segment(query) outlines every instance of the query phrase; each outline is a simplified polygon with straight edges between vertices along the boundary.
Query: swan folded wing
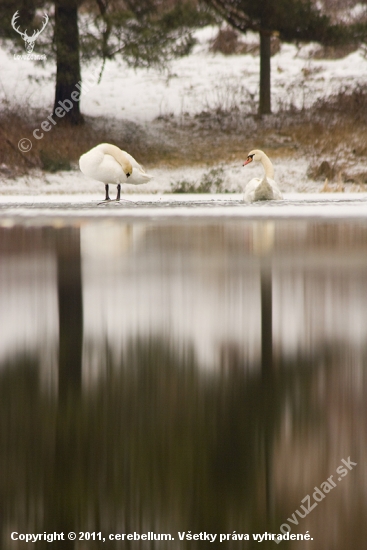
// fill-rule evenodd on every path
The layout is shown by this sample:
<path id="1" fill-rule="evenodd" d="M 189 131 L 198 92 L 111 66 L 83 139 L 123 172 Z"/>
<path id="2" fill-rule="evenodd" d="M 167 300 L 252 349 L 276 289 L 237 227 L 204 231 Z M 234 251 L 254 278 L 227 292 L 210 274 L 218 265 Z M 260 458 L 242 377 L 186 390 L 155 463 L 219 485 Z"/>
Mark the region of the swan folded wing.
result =
<path id="1" fill-rule="evenodd" d="M 134 169 L 136 169 L 144 179 L 148 181 L 149 180 L 153 178 L 153 176 L 149 175 L 146 171 L 144 166 L 138 163 L 130 154 L 125 152 L 125 153 L 127 157 L 130 161 L 134 171 Z"/>
<path id="2" fill-rule="evenodd" d="M 244 201 L 248 203 L 252 202 L 270 200 L 280 200 L 283 198 L 281 193 L 275 181 L 269 178 L 264 177 L 262 180 L 259 178 L 254 178 L 246 185 L 244 193 Z"/>
<path id="3" fill-rule="evenodd" d="M 282 200 L 283 198 L 283 196 L 276 182 L 273 180 L 269 178 L 268 179 L 273 191 L 273 196 L 274 200 Z"/>
<path id="4" fill-rule="evenodd" d="M 151 175 L 146 172 L 144 167 L 137 162 L 132 156 L 127 153 L 126 153 L 133 167 L 133 170 L 136 177 L 140 179 L 140 182 L 147 182 L 152 179 L 155 177 Z"/>
<path id="5" fill-rule="evenodd" d="M 255 201 L 269 200 L 273 200 L 274 198 L 274 194 L 272 186 L 271 186 L 266 177 L 264 177 L 261 181 L 259 185 L 257 187 L 255 191 L 254 198 Z"/>
<path id="6" fill-rule="evenodd" d="M 257 188 L 261 181 L 259 178 L 252 178 L 247 184 L 244 191 L 244 201 L 249 203 L 254 201 L 254 196 Z"/>
<path id="7" fill-rule="evenodd" d="M 111 144 L 101 144 L 100 148 L 102 149 L 104 153 L 110 155 L 120 164 L 124 171 L 127 176 L 127 174 L 131 175 L 133 170 L 133 166 L 128 154 L 120 149 L 116 146 Z"/>

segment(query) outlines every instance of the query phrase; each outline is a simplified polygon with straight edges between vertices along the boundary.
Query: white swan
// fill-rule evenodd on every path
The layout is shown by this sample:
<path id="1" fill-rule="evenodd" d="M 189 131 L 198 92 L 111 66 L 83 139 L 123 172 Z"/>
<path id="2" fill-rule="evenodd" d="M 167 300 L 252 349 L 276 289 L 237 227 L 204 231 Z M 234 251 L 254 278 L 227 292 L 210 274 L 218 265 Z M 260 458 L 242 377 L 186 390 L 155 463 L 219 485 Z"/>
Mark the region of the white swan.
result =
<path id="1" fill-rule="evenodd" d="M 106 143 L 102 143 L 91 149 L 80 157 L 79 162 L 80 169 L 83 174 L 91 178 L 104 183 L 106 192 L 105 201 L 110 201 L 109 192 L 109 184 L 117 184 L 117 194 L 116 201 L 120 201 L 121 183 L 141 184 L 146 183 L 153 177 L 146 173 L 131 155 L 114 145 Z"/>
<path id="2" fill-rule="evenodd" d="M 262 179 L 260 178 L 253 178 L 246 186 L 244 193 L 244 201 L 248 203 L 250 202 L 268 200 L 278 200 L 283 198 L 281 193 L 276 183 L 273 179 L 274 175 L 274 168 L 268 156 L 263 151 L 255 149 L 249 152 L 246 160 L 243 165 L 244 166 L 254 161 L 261 162 L 264 168 L 265 173 Z"/>

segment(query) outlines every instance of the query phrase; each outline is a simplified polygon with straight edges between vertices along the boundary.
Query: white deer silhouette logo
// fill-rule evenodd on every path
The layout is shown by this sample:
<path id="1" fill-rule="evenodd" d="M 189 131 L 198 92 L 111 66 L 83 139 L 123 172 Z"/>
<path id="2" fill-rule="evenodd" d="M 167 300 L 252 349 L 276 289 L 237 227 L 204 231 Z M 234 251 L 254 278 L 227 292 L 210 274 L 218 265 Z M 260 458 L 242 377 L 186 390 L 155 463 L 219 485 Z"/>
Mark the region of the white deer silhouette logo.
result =
<path id="1" fill-rule="evenodd" d="M 27 34 L 27 29 L 23 32 L 15 26 L 17 18 L 19 17 L 19 11 L 17 10 L 12 19 L 11 23 L 14 30 L 19 33 L 25 42 L 25 48 L 28 53 L 32 53 L 34 48 L 35 42 L 36 40 L 43 31 L 48 23 L 49 19 L 48 15 L 45 12 L 44 17 L 44 21 L 41 29 L 33 32 L 33 35 L 29 37 Z"/>

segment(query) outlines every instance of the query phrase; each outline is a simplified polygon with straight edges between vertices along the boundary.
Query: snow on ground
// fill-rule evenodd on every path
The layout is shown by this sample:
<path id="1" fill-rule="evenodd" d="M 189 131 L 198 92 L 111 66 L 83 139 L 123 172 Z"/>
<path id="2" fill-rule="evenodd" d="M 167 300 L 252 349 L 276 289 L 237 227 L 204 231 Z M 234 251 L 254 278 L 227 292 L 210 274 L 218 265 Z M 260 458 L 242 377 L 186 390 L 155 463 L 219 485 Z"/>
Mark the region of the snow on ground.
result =
<path id="1" fill-rule="evenodd" d="M 209 46 L 218 31 L 217 27 L 209 27 L 196 32 L 198 42 L 191 55 L 174 60 L 163 71 L 129 68 L 120 61 L 107 60 L 101 83 L 91 85 L 82 99 L 82 110 L 86 115 L 129 119 L 142 123 L 148 123 L 160 115 L 174 114 L 178 116 L 186 112 L 194 114 L 230 101 L 235 102 L 246 101 L 251 97 L 257 98 L 259 78 L 259 57 L 248 54 L 227 56 L 209 52 Z M 272 57 L 272 96 L 275 111 L 280 105 L 294 103 L 297 107 L 308 106 L 316 99 L 331 94 L 346 85 L 351 86 L 367 82 L 367 59 L 362 48 L 342 59 L 330 60 L 309 59 L 309 54 L 316 46 L 312 43 L 298 49 L 295 45 L 283 43 L 280 52 Z M 10 42 L 4 41 L 0 50 L 1 75 L 0 79 L 0 101 L 5 99 L 14 104 L 24 104 L 30 108 L 52 110 L 54 95 L 54 62 L 49 62 L 42 66 L 35 61 L 17 60 L 13 58 L 14 45 Z M 99 71 L 99 67 L 95 65 L 83 68 L 83 80 Z M 258 40 L 255 34 L 245 35 L 246 42 Z"/>
<path id="2" fill-rule="evenodd" d="M 196 32 L 198 43 L 190 56 L 174 60 L 163 71 L 128 68 L 122 61 L 107 61 L 101 83 L 97 84 L 94 77 L 82 97 L 82 110 L 87 116 L 112 118 L 114 123 L 127 118 L 147 128 L 157 117 L 173 114 L 178 117 L 186 113 L 193 115 L 202 111 L 223 108 L 256 106 L 258 93 L 259 71 L 259 57 L 250 54 L 226 56 L 209 52 L 209 46 L 218 31 L 216 27 L 208 27 Z M 346 85 L 353 86 L 367 83 L 367 59 L 362 48 L 342 59 L 329 60 L 310 59 L 309 54 L 316 46 L 312 44 L 299 48 L 294 45 L 282 44 L 280 52 L 272 58 L 272 98 L 274 110 L 292 104 L 298 107 L 307 106 L 320 97 L 327 96 Z M 0 50 L 0 103 L 24 106 L 31 113 L 40 109 L 51 112 L 53 103 L 55 67 L 53 61 L 45 63 L 14 59 L 15 46 L 9 41 L 3 41 Z M 9 181 L 5 180 L 0 184 L 0 194 L 75 193 L 103 193 L 103 186 L 83 177 L 76 171 L 54 174 L 36 173 Z M 320 183 L 309 181 L 306 175 L 308 159 L 283 159 L 279 162 L 275 161 L 276 178 L 283 191 L 320 191 Z M 208 169 L 187 167 L 178 170 L 158 169 L 154 171 L 155 178 L 151 183 L 140 188 L 126 186 L 125 192 L 168 192 L 172 182 L 183 180 L 198 181 Z M 240 164 L 225 165 L 224 181 L 229 190 L 240 191 L 245 183 L 254 176 L 256 172 L 246 173 Z M 83 81 L 87 82 L 91 75 L 99 73 L 99 65 L 83 68 Z M 258 41 L 255 33 L 244 36 L 246 42 Z"/>
<path id="3" fill-rule="evenodd" d="M 101 201 L 104 197 L 104 184 L 87 178 L 78 170 L 59 172 L 52 174 L 37 170 L 31 175 L 26 175 L 12 179 L 4 179 L 0 186 L 0 194 L 11 195 L 38 195 L 91 193 L 100 195 Z M 138 185 L 126 184 L 121 186 L 123 194 L 172 193 L 172 187 L 182 181 L 193 183 L 199 183 L 204 176 L 210 174 L 210 170 L 206 167 L 181 167 L 176 169 L 157 168 L 148 171 L 155 176 L 148 184 Z M 283 159 L 274 159 L 275 177 L 283 192 L 315 192 L 320 191 L 320 183 L 309 180 L 306 174 L 309 161 L 304 158 Z M 229 192 L 237 193 L 243 191 L 250 178 L 262 176 L 263 168 L 260 164 L 243 167 L 241 162 L 218 165 L 223 182 L 224 188 Z M 111 198 L 113 197 L 116 187 L 111 184 L 110 189 Z"/>

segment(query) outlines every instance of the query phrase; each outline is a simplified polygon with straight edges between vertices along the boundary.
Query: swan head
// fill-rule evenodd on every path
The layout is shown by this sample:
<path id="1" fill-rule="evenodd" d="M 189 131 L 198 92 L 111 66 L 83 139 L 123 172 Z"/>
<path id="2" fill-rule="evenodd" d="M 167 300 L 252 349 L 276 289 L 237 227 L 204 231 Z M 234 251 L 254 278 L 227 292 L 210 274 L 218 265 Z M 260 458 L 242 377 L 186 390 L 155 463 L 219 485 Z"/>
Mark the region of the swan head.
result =
<path id="1" fill-rule="evenodd" d="M 264 154 L 263 151 L 255 149 L 255 150 L 250 151 L 247 157 L 246 161 L 244 161 L 243 166 L 244 166 L 252 162 L 252 161 L 261 162 L 263 159 Z"/>
<path id="2" fill-rule="evenodd" d="M 265 176 L 269 178 L 274 178 L 274 169 L 272 163 L 269 158 L 264 152 L 260 150 L 254 149 L 248 155 L 246 160 L 243 165 L 245 166 L 253 161 L 260 162 L 263 166 L 265 172 Z"/>

